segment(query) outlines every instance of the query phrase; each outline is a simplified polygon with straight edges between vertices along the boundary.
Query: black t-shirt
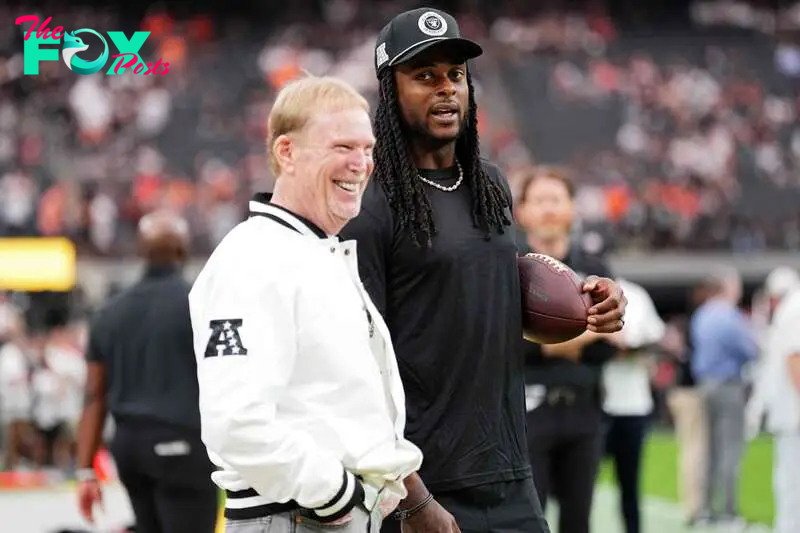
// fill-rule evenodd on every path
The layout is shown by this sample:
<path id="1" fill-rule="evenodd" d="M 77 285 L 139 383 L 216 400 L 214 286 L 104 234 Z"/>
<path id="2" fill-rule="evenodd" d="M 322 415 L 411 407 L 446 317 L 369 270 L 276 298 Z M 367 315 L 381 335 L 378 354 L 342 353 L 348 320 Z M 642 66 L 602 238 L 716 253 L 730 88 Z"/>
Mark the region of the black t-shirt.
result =
<path id="1" fill-rule="evenodd" d="M 339 236 L 343 239 L 356 239 L 360 276 L 391 331 L 406 396 L 407 412 L 406 436 L 423 450 L 424 458 L 420 474 L 427 487 L 438 492 L 525 478 L 530 475 L 525 437 L 525 416 L 520 292 L 516 258 L 516 241 L 513 227 L 508 226 L 503 234 L 494 234 L 490 240 L 473 224 L 471 191 L 465 183 L 452 193 L 425 186 L 432 208 L 437 231 L 431 249 L 416 248 L 408 235 L 400 231 L 381 185 L 373 180 L 365 191 L 360 215 L 346 226 Z M 419 173 L 448 187 L 455 182 L 455 171 L 448 169 Z M 506 179 L 495 165 L 483 162 L 492 180 L 502 187 L 510 203 L 511 195 Z"/>
<path id="2" fill-rule="evenodd" d="M 526 358 L 525 373 L 525 384 L 536 384 L 548 386 L 568 386 L 584 388 L 599 392 L 602 378 L 602 366 L 616 355 L 616 348 L 604 341 L 597 341 L 586 346 L 578 362 L 560 358 L 543 356 L 540 345 L 523 340 L 525 347 Z M 604 277 L 613 277 L 605 261 L 602 257 L 586 253 L 573 243 L 567 256 L 559 259 L 582 277 L 593 275 Z M 524 233 L 518 233 L 520 255 L 536 251 L 529 248 Z"/>
<path id="3" fill-rule="evenodd" d="M 149 269 L 140 282 L 110 300 L 95 316 L 91 324 L 87 360 L 104 364 L 106 376 L 109 412 L 116 418 L 132 417 L 148 419 L 196 429 L 200 429 L 199 396 L 188 296 L 190 287 L 177 270 L 167 268 Z"/>

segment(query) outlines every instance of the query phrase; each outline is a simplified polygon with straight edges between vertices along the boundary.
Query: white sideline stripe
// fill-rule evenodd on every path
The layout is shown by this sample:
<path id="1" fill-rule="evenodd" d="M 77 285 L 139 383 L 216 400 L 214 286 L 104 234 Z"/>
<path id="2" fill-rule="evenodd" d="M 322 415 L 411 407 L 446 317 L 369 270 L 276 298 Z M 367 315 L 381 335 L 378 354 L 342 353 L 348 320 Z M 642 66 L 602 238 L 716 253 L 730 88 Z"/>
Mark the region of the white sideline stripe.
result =
<path id="1" fill-rule="evenodd" d="M 720 527 L 697 528 L 689 529 L 685 527 L 684 513 L 679 504 L 663 498 L 648 496 L 643 501 L 642 515 L 643 529 L 649 533 L 721 533 Z M 610 484 L 596 486 L 592 521 L 595 529 L 602 533 L 623 533 L 622 520 L 619 508 L 619 497 L 617 488 Z M 752 524 L 747 528 L 746 533 L 768 533 L 772 531 L 771 527 L 763 524 Z M 557 516 L 551 510 L 548 503 L 548 519 L 552 533 L 557 533 L 557 522 L 553 518 Z"/>

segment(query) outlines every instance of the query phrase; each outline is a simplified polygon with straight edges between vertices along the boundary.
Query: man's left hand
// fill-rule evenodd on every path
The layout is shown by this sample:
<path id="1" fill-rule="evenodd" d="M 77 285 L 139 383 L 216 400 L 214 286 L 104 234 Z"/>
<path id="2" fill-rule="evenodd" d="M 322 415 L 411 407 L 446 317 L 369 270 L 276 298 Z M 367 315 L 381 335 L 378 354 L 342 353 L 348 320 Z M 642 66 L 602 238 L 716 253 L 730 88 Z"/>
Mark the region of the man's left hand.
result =
<path id="1" fill-rule="evenodd" d="M 103 506 L 103 497 L 102 490 L 97 480 L 81 480 L 78 485 L 78 504 L 80 513 L 86 521 L 93 524 L 95 522 L 94 515 L 94 505 Z"/>
<path id="2" fill-rule="evenodd" d="M 613 333 L 621 330 L 624 325 L 624 317 L 627 300 L 620 286 L 613 280 L 596 276 L 590 276 L 584 281 L 583 292 L 588 292 L 595 305 L 589 311 L 587 330 L 598 333 Z"/>

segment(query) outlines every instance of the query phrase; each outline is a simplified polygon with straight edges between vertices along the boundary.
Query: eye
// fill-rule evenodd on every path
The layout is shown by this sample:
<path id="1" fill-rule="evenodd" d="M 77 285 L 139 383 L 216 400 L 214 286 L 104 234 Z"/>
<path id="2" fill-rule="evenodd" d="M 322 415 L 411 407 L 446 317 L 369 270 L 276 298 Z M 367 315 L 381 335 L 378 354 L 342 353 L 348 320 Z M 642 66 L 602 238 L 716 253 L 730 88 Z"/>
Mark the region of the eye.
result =
<path id="1" fill-rule="evenodd" d="M 433 76 L 432 72 L 428 71 L 424 71 L 419 73 L 416 77 L 418 80 L 423 81 L 427 81 L 432 80 Z"/>
<path id="2" fill-rule="evenodd" d="M 465 73 L 461 70 L 455 70 L 450 73 L 451 80 L 452 79 L 458 81 L 464 78 Z"/>
<path id="3" fill-rule="evenodd" d="M 338 152 L 343 153 L 345 153 L 351 150 L 351 146 L 347 144 L 340 144 L 342 143 L 335 145 L 334 149 Z"/>

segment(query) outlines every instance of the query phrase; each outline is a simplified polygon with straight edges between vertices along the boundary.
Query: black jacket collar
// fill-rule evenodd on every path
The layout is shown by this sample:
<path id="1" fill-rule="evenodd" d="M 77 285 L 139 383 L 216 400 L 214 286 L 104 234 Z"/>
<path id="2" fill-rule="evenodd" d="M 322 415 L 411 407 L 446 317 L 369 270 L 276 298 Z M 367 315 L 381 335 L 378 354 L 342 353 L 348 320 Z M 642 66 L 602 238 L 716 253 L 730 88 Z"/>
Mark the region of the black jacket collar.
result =
<path id="1" fill-rule="evenodd" d="M 306 218 L 295 213 L 281 206 L 271 203 L 272 193 L 256 193 L 251 200 L 263 204 L 267 204 L 274 208 L 284 211 L 300 221 L 307 227 L 317 236 L 322 239 L 325 239 L 329 237 L 324 230 Z M 261 214 L 250 209 L 249 216 L 257 216 Z"/>

